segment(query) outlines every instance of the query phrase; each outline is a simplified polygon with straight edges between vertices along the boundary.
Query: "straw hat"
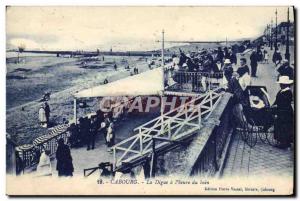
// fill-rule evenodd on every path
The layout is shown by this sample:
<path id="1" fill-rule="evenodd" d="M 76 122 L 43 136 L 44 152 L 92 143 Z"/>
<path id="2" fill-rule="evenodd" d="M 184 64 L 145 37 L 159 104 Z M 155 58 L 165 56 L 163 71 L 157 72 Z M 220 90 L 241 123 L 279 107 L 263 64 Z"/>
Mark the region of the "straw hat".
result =
<path id="1" fill-rule="evenodd" d="M 279 77 L 279 81 L 277 81 L 277 83 L 282 84 L 292 84 L 293 82 L 293 80 L 290 80 L 288 76 L 281 76 Z"/>
<path id="2" fill-rule="evenodd" d="M 231 64 L 230 59 L 225 59 L 224 64 Z"/>

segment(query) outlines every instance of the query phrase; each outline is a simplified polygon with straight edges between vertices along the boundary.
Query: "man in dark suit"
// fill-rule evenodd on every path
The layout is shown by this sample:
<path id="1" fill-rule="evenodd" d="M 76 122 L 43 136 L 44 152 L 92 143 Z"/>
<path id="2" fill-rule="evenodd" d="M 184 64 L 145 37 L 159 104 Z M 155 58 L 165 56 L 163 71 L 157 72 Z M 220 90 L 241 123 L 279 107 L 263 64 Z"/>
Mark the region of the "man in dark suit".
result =
<path id="1" fill-rule="evenodd" d="M 272 60 L 276 66 L 282 61 L 282 57 L 279 50 L 276 50 L 273 55 Z"/>
<path id="2" fill-rule="evenodd" d="M 258 77 L 256 76 L 258 63 L 259 59 L 259 56 L 255 49 L 254 49 L 251 55 L 250 56 L 250 60 L 251 60 L 250 64 L 251 68 L 251 77 Z"/>
<path id="3" fill-rule="evenodd" d="M 239 75 L 239 77 L 241 77 L 246 73 L 250 74 L 250 70 L 246 63 L 247 63 L 247 62 L 246 58 L 241 58 L 240 61 L 241 66 L 238 68 L 237 72 Z"/>
<path id="4" fill-rule="evenodd" d="M 46 117 L 47 124 L 49 127 L 50 113 L 50 107 L 48 103 L 47 104 L 47 100 L 44 104 L 45 113 Z"/>
<path id="5" fill-rule="evenodd" d="M 229 57 L 231 64 L 235 64 L 236 66 L 237 62 L 237 59 L 236 54 L 233 53 L 232 50 L 229 50 Z"/>
<path id="6" fill-rule="evenodd" d="M 277 70 L 279 74 L 279 76 L 288 76 L 290 80 L 294 80 L 294 69 L 289 65 L 288 60 L 284 59 L 283 62 L 283 63 Z"/>

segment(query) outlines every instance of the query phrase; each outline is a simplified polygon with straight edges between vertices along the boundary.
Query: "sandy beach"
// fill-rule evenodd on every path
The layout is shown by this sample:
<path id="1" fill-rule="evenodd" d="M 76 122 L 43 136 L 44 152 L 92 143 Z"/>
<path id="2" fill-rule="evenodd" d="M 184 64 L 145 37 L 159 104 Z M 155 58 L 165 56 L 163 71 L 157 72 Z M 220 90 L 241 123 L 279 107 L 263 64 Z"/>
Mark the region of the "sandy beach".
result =
<path id="1" fill-rule="evenodd" d="M 145 58 L 139 57 L 119 57 L 105 56 L 104 61 L 101 55 L 96 67 L 87 68 L 83 68 L 79 58 L 64 58 L 46 55 L 41 56 L 31 56 L 21 57 L 21 63 L 7 63 L 7 82 L 6 91 L 7 97 L 6 101 L 7 111 L 7 117 L 6 121 L 7 131 L 15 142 L 19 144 L 31 143 L 36 137 L 46 134 L 49 129 L 40 127 L 38 123 L 38 108 L 41 103 L 40 100 L 46 92 L 51 92 L 51 99 L 48 101 L 51 108 L 51 115 L 50 120 L 53 126 L 63 123 L 63 119 L 73 119 L 73 101 L 72 94 L 83 89 L 102 84 L 105 78 L 110 82 L 129 76 L 135 66 L 142 72 L 148 70 L 148 65 Z M 79 109 L 78 114 L 80 116 L 95 111 L 96 106 L 96 99 L 87 100 L 89 108 Z M 118 68 L 116 71 L 113 67 L 115 62 Z M 126 71 L 125 67 L 129 65 L 131 69 Z"/>

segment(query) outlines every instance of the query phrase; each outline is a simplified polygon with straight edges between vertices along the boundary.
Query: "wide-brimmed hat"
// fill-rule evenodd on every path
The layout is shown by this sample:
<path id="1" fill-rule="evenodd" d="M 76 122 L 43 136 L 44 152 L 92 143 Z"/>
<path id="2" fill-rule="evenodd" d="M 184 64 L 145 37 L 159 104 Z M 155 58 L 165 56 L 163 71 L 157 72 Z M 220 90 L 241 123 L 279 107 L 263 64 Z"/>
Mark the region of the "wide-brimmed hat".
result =
<path id="1" fill-rule="evenodd" d="M 231 63 L 230 59 L 225 59 L 224 64 L 231 64 Z"/>
<path id="2" fill-rule="evenodd" d="M 288 76 L 280 76 L 278 81 L 277 82 L 277 83 L 282 84 L 292 84 L 293 82 L 293 80 L 290 80 Z"/>

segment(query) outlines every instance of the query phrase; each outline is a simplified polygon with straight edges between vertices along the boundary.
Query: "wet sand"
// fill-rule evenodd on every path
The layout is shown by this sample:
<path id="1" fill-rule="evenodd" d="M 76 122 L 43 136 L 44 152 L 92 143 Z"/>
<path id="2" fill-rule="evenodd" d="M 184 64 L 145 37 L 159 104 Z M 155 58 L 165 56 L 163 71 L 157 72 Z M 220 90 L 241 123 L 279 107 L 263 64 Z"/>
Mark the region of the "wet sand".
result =
<path id="1" fill-rule="evenodd" d="M 106 68 L 83 68 L 79 63 L 77 58 L 61 58 L 49 57 L 26 57 L 24 63 L 14 64 L 7 64 L 7 76 L 18 76 L 25 79 L 16 79 L 16 77 L 7 77 L 7 104 L 6 121 L 7 131 L 15 142 L 19 144 L 31 143 L 36 137 L 46 134 L 49 129 L 40 127 L 38 123 L 38 110 L 41 103 L 40 100 L 45 92 L 51 92 L 51 98 L 49 102 L 51 113 L 50 121 L 53 126 L 59 124 L 63 123 L 63 118 L 68 119 L 73 119 L 73 101 L 72 94 L 83 89 L 95 86 L 103 83 L 103 80 L 107 77 L 110 82 L 129 76 L 134 66 L 138 67 L 140 72 L 145 71 L 149 69 L 145 58 L 139 57 L 112 57 L 106 56 L 104 61 L 100 61 Z M 91 112 L 95 111 L 96 107 L 96 99 L 91 99 L 86 101 L 90 107 L 83 109 L 79 109 L 78 116 L 84 115 Z M 115 61 L 118 67 L 117 71 L 112 67 Z M 130 67 L 130 71 L 126 71 L 127 62 Z"/>

